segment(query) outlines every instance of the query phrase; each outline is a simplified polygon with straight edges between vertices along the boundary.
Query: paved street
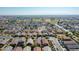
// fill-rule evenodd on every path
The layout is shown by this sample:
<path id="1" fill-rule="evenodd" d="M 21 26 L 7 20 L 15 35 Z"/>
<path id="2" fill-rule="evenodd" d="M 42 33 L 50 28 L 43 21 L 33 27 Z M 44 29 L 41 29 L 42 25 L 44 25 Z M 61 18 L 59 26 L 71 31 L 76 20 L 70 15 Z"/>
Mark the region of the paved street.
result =
<path id="1" fill-rule="evenodd" d="M 63 47 L 62 47 L 58 41 L 58 39 L 53 37 L 50 37 L 50 41 L 51 39 L 56 51 L 64 51 Z"/>
<path id="2" fill-rule="evenodd" d="M 68 30 L 67 30 L 64 28 L 56 24 L 54 25 L 65 31 L 66 32 L 70 33 L 75 41 L 78 42 L 79 42 L 79 40 L 76 40 L 79 38 L 74 35 L 73 34 L 73 33 Z M 74 37 L 75 37 L 75 38 L 74 39 Z"/>

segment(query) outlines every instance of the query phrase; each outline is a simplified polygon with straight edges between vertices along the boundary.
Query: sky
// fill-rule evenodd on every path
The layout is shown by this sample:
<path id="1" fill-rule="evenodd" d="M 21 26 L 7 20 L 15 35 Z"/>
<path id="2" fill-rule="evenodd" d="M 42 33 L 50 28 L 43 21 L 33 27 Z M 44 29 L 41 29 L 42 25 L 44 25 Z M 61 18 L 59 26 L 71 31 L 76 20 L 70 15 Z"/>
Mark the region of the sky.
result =
<path id="1" fill-rule="evenodd" d="M 79 7 L 0 7 L 0 15 L 79 15 Z"/>

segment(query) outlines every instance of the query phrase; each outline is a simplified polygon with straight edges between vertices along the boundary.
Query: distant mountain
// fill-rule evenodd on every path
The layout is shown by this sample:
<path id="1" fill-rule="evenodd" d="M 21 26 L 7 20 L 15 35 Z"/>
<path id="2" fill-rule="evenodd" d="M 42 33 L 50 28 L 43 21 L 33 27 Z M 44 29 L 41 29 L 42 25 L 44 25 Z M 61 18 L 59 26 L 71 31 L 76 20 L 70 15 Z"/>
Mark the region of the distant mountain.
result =
<path id="1" fill-rule="evenodd" d="M 8 19 L 11 20 L 15 20 L 19 19 L 22 20 L 26 19 L 27 20 L 31 20 L 33 18 L 54 18 L 58 19 L 71 20 L 79 20 L 79 15 L 0 15 L 0 20 L 4 20 Z"/>

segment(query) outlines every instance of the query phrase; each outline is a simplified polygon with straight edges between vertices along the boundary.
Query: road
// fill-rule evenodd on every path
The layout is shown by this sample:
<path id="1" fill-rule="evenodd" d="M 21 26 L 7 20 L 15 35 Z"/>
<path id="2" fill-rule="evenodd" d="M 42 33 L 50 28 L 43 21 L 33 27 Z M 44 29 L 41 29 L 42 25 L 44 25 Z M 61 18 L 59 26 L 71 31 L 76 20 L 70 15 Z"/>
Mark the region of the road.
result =
<path id="1" fill-rule="evenodd" d="M 73 38 L 76 42 L 79 42 L 78 37 L 77 38 L 74 34 L 73 36 L 73 33 L 68 30 L 66 30 L 66 29 L 62 27 L 57 24 L 54 25 L 56 26 L 62 30 L 71 34 Z M 74 37 L 75 37 L 75 38 L 74 39 Z"/>
<path id="2" fill-rule="evenodd" d="M 60 44 L 58 41 L 58 39 L 53 37 L 50 37 L 50 40 L 52 40 L 52 44 L 53 44 L 56 51 L 65 51 L 65 50 Z"/>

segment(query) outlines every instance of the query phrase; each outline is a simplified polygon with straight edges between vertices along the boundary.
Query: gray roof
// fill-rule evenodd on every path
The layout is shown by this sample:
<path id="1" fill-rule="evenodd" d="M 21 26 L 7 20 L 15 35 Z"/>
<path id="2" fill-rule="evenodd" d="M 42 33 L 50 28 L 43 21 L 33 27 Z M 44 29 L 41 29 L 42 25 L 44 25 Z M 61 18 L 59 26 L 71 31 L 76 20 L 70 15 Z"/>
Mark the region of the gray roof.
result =
<path id="1" fill-rule="evenodd" d="M 79 45 L 75 44 L 77 45 L 65 45 L 70 49 L 79 49 Z"/>

